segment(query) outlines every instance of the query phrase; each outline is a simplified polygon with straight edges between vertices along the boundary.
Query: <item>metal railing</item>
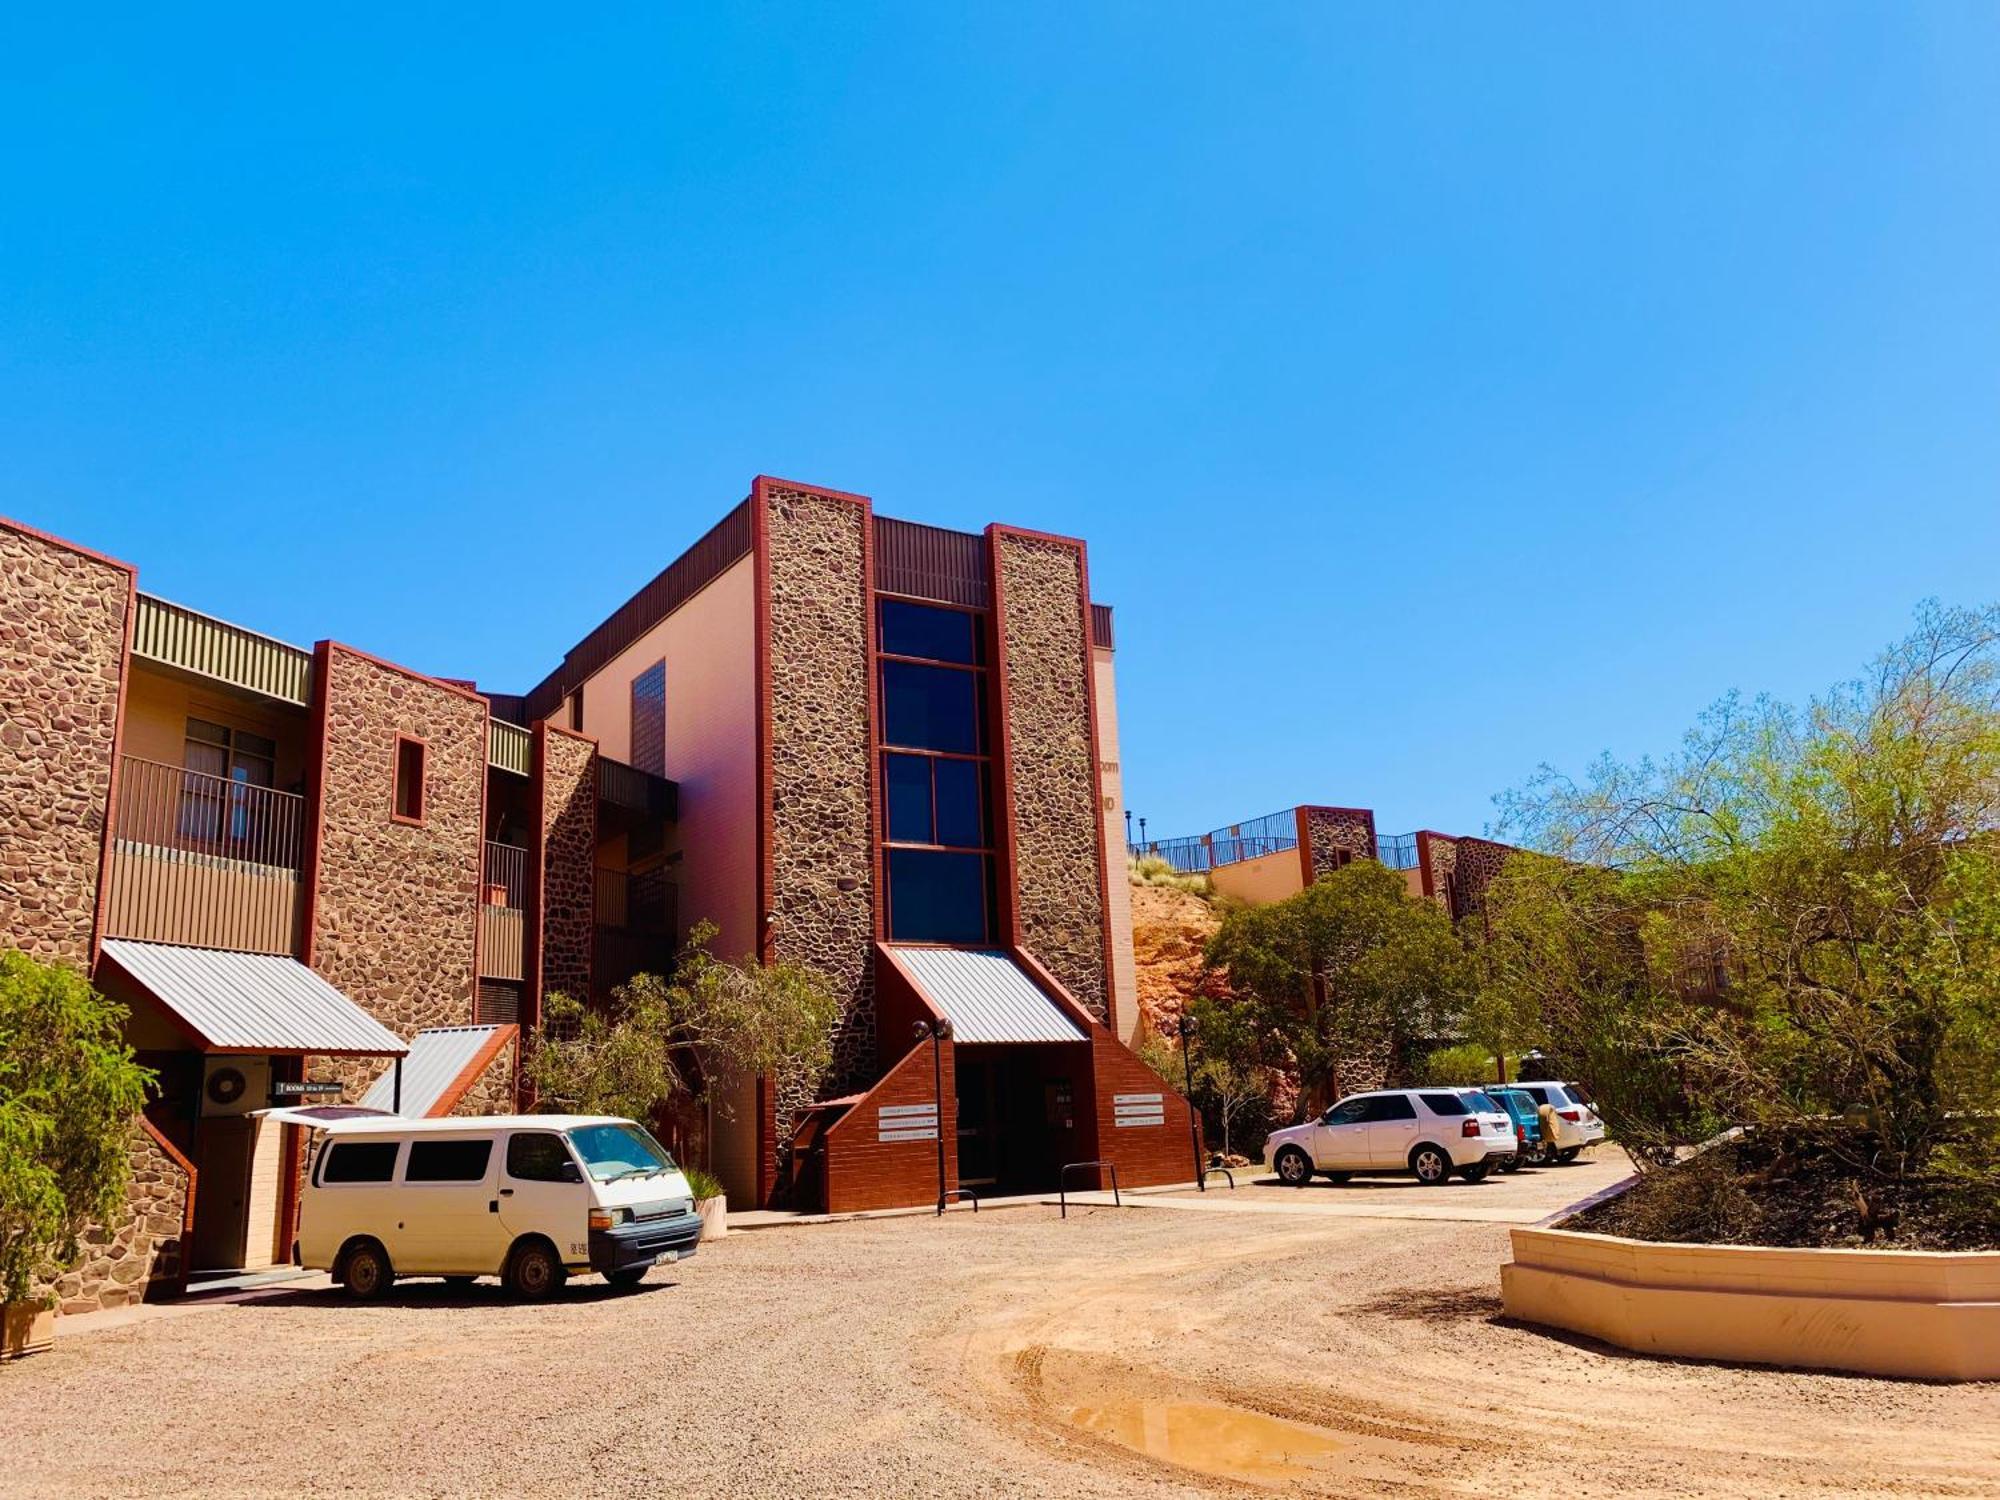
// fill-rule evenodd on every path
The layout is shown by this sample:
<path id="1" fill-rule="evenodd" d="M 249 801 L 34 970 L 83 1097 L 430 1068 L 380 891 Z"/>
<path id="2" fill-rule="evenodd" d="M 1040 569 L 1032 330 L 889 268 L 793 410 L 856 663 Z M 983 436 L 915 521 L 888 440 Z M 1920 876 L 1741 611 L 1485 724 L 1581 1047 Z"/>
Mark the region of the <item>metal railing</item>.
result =
<path id="1" fill-rule="evenodd" d="M 1111 1179 L 1115 1207 L 1122 1208 L 1116 1164 L 1108 1159 L 1065 1164 L 1059 1172 L 1059 1200 L 1062 1218 L 1067 1219 L 1067 1186 L 1068 1176 L 1072 1171 L 1086 1169 L 1108 1169 Z"/>
<path id="2" fill-rule="evenodd" d="M 1402 835 L 1377 837 L 1377 857 L 1379 862 L 1391 868 L 1405 870 L 1418 867 L 1419 859 L 1416 833 Z"/>
<path id="3" fill-rule="evenodd" d="M 300 795 L 128 755 L 121 758 L 115 838 L 119 843 L 175 850 L 293 871 L 300 870 L 305 799 Z"/>
<path id="4" fill-rule="evenodd" d="M 1200 835 L 1131 845 L 1130 852 L 1135 856 L 1157 856 L 1166 860 L 1180 873 L 1203 873 L 1219 866 L 1298 848 L 1296 808 L 1222 827 Z"/>
<path id="5" fill-rule="evenodd" d="M 505 900 L 487 903 L 515 909 L 526 909 L 527 853 L 525 849 L 488 840 L 484 846 L 483 880 L 486 887 L 504 889 Z"/>

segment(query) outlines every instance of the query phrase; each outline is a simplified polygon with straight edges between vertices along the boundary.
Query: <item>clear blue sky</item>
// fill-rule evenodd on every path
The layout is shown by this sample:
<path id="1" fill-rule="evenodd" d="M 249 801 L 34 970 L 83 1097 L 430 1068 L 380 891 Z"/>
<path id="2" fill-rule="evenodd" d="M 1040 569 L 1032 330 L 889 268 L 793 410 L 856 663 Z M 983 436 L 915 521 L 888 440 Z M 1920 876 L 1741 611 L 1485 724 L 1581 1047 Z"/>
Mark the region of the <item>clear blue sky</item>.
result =
<path id="1" fill-rule="evenodd" d="M 970 528 L 996 518 L 1088 537 L 1098 597 L 1118 606 L 1127 795 L 1157 837 L 1313 800 L 1376 807 L 1382 828 L 1475 831 L 1536 763 L 1667 748 L 1703 703 L 1730 686 L 1800 695 L 1856 668 L 1926 594 L 1969 603 L 2000 596 L 2000 19 L 1990 4 L 1811 4 L 1782 6 L 1391 6 L 425 7 L 391 20 L 260 7 L 10 15 L 0 71 L 0 509 L 138 562 L 148 588 L 301 643 L 328 634 L 430 670 L 518 690 L 768 472 L 872 494 L 885 513 Z"/>

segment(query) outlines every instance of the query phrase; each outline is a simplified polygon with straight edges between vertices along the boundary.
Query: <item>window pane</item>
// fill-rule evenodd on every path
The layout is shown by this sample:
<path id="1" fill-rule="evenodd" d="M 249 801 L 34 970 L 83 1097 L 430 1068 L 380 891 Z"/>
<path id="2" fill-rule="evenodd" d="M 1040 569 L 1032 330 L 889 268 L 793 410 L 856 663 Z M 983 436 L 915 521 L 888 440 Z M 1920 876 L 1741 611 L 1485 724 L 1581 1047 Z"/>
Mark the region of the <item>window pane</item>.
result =
<path id="1" fill-rule="evenodd" d="M 545 1132 L 514 1134 L 509 1139 L 506 1158 L 506 1169 L 508 1177 L 528 1181 L 558 1182 L 563 1180 L 562 1166 L 572 1160 L 560 1136 Z"/>
<path id="2" fill-rule="evenodd" d="M 937 608 L 885 599 L 880 606 L 880 649 L 886 653 L 976 665 L 981 661 L 980 616 L 963 611 Z"/>
<path id="3" fill-rule="evenodd" d="M 984 846 L 988 843 L 984 824 L 982 788 L 985 767 L 977 762 L 939 759 L 934 761 L 936 798 L 936 843 L 964 847 Z"/>
<path id="4" fill-rule="evenodd" d="M 186 738 L 190 741 L 196 741 L 218 746 L 227 746 L 229 739 L 229 732 L 224 726 L 190 717 L 187 721 Z"/>
<path id="5" fill-rule="evenodd" d="M 416 820 L 423 816 L 423 790 L 425 747 L 419 742 L 405 739 L 398 742 L 393 808 L 399 817 Z"/>
<path id="6" fill-rule="evenodd" d="M 887 661 L 882 666 L 882 715 L 885 740 L 892 745 L 965 753 L 983 752 L 981 675 L 952 669 Z"/>
<path id="7" fill-rule="evenodd" d="M 1433 1114 L 1441 1116 L 1462 1116 L 1469 1113 L 1466 1105 L 1456 1094 L 1427 1092 L 1418 1095 Z"/>
<path id="8" fill-rule="evenodd" d="M 476 1140 L 412 1141 L 404 1177 L 405 1182 L 478 1182 L 485 1177 L 492 1144 L 488 1139 Z"/>
<path id="9" fill-rule="evenodd" d="M 399 1143 L 393 1141 L 378 1142 L 338 1142 L 333 1145 L 321 1172 L 322 1183 L 355 1183 L 386 1182 L 391 1181 Z"/>
<path id="10" fill-rule="evenodd" d="M 990 923 L 986 891 L 989 856 L 891 848 L 887 853 L 890 937 L 898 941 L 979 944 L 990 940 Z"/>
<path id="11" fill-rule="evenodd" d="M 926 843 L 936 842 L 932 820 L 931 789 L 931 760 L 927 757 L 890 754 L 884 756 L 885 797 L 887 814 L 887 838 L 891 841 Z"/>

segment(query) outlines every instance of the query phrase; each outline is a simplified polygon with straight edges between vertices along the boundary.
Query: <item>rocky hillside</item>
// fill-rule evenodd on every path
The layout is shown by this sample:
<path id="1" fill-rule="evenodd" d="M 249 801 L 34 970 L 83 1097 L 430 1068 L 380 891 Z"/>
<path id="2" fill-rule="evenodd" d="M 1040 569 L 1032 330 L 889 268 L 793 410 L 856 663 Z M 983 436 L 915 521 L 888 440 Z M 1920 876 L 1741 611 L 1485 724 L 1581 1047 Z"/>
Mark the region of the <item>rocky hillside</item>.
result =
<path id="1" fill-rule="evenodd" d="M 1131 887 L 1138 998 L 1142 1017 L 1147 1024 L 1164 1035 L 1171 1032 L 1187 1000 L 1201 993 L 1224 994 L 1227 988 L 1202 968 L 1202 951 L 1219 924 L 1210 900 L 1187 889 L 1135 880 Z"/>

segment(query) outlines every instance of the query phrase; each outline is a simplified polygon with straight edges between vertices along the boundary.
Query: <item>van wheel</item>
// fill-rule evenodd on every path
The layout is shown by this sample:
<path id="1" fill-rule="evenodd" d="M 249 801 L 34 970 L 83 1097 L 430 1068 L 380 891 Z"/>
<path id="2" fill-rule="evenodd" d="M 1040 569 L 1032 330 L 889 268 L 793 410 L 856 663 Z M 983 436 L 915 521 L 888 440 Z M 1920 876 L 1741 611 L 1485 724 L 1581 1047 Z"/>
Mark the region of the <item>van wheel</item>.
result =
<path id="1" fill-rule="evenodd" d="M 1429 1185 L 1442 1183 L 1449 1177 L 1452 1167 L 1449 1156 L 1440 1148 L 1426 1143 L 1414 1149 L 1410 1158 L 1410 1168 L 1420 1182 Z"/>
<path id="2" fill-rule="evenodd" d="M 362 1301 L 375 1300 L 384 1294 L 394 1282 L 394 1272 L 385 1250 L 374 1240 L 361 1240 L 346 1249 L 341 1261 L 341 1279 L 350 1298 Z"/>
<path id="3" fill-rule="evenodd" d="M 1565 1148 L 1560 1151 L 1559 1156 L 1560 1161 L 1565 1164 L 1572 1162 L 1580 1155 L 1581 1148 Z"/>
<path id="4" fill-rule="evenodd" d="M 642 1266 L 627 1268 L 606 1273 L 605 1279 L 612 1287 L 623 1290 L 638 1286 L 642 1281 L 648 1268 Z"/>
<path id="5" fill-rule="evenodd" d="M 566 1273 L 552 1246 L 542 1240 L 528 1240 L 517 1245 L 509 1259 L 504 1278 L 508 1290 L 518 1299 L 531 1301 L 545 1300 L 559 1290 L 566 1279 Z"/>
<path id="6" fill-rule="evenodd" d="M 1302 1188 L 1308 1186 L 1313 1174 L 1311 1160 L 1298 1148 L 1287 1147 L 1280 1152 L 1275 1163 L 1279 1178 L 1285 1184 Z"/>
<path id="7" fill-rule="evenodd" d="M 1460 1168 L 1460 1174 L 1465 1182 L 1472 1184 L 1476 1184 L 1483 1181 L 1488 1176 L 1491 1169 L 1489 1163 L 1483 1161 Z"/>

